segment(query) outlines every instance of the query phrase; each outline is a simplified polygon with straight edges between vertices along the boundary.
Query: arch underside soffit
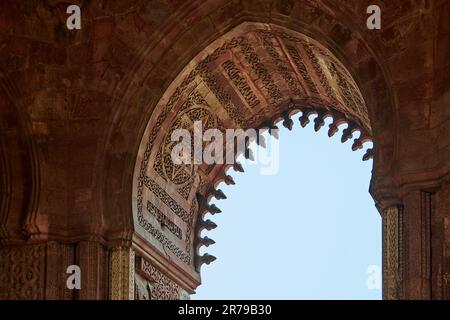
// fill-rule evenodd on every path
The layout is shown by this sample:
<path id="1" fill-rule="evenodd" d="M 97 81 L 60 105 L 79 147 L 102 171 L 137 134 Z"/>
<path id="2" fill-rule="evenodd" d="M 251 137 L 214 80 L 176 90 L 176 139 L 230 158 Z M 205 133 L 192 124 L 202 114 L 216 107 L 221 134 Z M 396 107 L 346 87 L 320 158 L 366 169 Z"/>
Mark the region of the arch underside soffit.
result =
<path id="1" fill-rule="evenodd" d="M 290 116 L 300 110 L 300 125 L 307 125 L 310 115 L 315 114 L 313 122 L 317 131 L 323 126 L 325 117 L 333 118 L 328 130 L 330 136 L 337 132 L 337 126 L 346 122 L 349 126 L 343 131 L 342 142 L 351 139 L 353 131 L 359 131 L 361 135 L 353 142 L 352 149 L 360 149 L 364 142 L 371 140 L 371 128 L 365 103 L 357 85 L 348 71 L 329 51 L 311 38 L 275 25 L 255 23 L 244 23 L 213 43 L 189 63 L 169 87 L 156 106 L 142 139 L 136 163 L 133 184 L 133 213 L 136 233 L 164 256 L 175 263 L 184 271 L 196 278 L 201 264 L 207 262 L 207 257 L 197 257 L 196 249 L 201 244 L 199 233 L 205 226 L 202 217 L 208 206 L 206 199 L 215 194 L 214 186 L 220 181 L 233 183 L 231 177 L 225 175 L 226 165 L 175 165 L 171 160 L 172 143 L 170 134 L 177 128 L 193 130 L 194 121 L 202 121 L 203 129 L 216 128 L 223 131 L 229 128 L 273 128 L 280 119 L 289 130 L 293 124 Z M 374 152 L 369 148 L 364 159 L 370 158 Z"/>

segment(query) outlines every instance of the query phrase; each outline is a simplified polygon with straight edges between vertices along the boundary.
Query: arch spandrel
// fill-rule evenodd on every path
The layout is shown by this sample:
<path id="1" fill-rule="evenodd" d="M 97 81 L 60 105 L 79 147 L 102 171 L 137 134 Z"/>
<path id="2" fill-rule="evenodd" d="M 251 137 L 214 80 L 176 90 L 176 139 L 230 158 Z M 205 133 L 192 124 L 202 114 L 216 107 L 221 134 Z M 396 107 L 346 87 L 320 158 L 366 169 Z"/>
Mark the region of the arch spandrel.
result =
<path id="1" fill-rule="evenodd" d="M 177 166 L 171 162 L 171 131 L 180 128 L 191 130 L 195 121 L 202 121 L 203 129 L 214 128 L 221 130 L 228 128 L 258 128 L 272 124 L 281 117 L 287 122 L 290 113 L 296 110 L 306 115 L 301 124 L 306 125 L 308 115 L 317 114 L 314 124 L 317 130 L 322 127 L 324 118 L 331 116 L 333 121 L 329 129 L 329 135 L 336 133 L 338 124 L 349 123 L 349 128 L 341 140 L 346 141 L 356 129 L 362 133 L 353 145 L 353 149 L 359 149 L 364 141 L 371 140 L 371 129 L 367 109 L 361 93 L 347 69 L 331 52 L 309 37 L 276 25 L 257 23 L 243 23 L 214 42 L 195 57 L 176 78 L 168 88 L 155 108 L 145 131 L 136 161 L 133 183 L 133 211 L 135 232 L 162 256 L 199 282 L 199 267 L 204 261 L 196 255 L 198 223 L 202 221 L 197 215 L 203 210 L 204 202 L 218 180 L 223 179 L 224 166 L 189 165 Z"/>

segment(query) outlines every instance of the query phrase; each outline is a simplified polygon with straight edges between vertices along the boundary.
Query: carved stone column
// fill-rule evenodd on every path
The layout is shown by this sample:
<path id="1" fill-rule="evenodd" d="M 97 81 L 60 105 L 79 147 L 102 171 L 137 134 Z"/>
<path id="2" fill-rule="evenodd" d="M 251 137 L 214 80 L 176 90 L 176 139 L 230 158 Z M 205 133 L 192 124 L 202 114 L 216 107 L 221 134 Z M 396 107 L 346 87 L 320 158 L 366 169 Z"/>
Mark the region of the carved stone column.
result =
<path id="1" fill-rule="evenodd" d="M 404 205 L 403 222 L 404 233 L 403 237 L 404 259 L 403 287 L 405 299 L 449 299 L 449 274 L 450 266 L 449 251 L 450 235 L 449 228 L 450 206 L 450 190 L 448 182 L 442 181 L 439 184 L 419 190 L 410 191 L 402 199 Z"/>
<path id="2" fill-rule="evenodd" d="M 85 299 L 89 300 L 92 299 L 108 299 L 108 285 L 107 281 L 108 277 L 108 259 L 107 250 L 99 243 L 91 241 L 80 241 L 76 247 L 76 258 L 77 263 L 81 269 L 82 275 L 82 281 L 81 290 L 77 291 L 76 299 L 84 300 Z"/>
<path id="3" fill-rule="evenodd" d="M 402 226 L 403 228 L 402 210 L 400 206 L 391 206 L 384 210 L 383 211 L 382 223 L 383 259 L 383 298 L 388 300 L 401 299 L 402 295 L 402 261 L 403 257 L 402 255 L 403 237 Z"/>
<path id="4" fill-rule="evenodd" d="M 112 249 L 110 261 L 110 299 L 115 300 L 134 300 L 135 274 L 135 252 L 130 248 L 118 247 Z"/>
<path id="5" fill-rule="evenodd" d="M 404 256 L 405 260 L 404 281 L 405 299 L 431 299 L 431 290 L 432 284 L 431 280 L 432 254 L 432 242 L 438 239 L 432 239 L 431 226 L 431 222 L 435 214 L 435 194 L 421 190 L 409 191 L 403 198 L 404 210 Z M 434 254 L 443 254 L 437 252 Z"/>

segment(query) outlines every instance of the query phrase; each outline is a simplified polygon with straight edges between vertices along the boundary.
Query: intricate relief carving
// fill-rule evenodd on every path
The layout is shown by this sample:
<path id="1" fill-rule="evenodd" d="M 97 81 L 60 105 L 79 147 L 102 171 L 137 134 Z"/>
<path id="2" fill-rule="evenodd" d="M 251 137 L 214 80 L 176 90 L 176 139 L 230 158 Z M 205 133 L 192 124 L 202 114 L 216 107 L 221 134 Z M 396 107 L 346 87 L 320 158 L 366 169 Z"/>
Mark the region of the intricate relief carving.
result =
<path id="1" fill-rule="evenodd" d="M 402 295 L 402 289 L 401 285 L 402 279 L 402 233 L 402 210 L 396 206 L 390 207 L 384 211 L 383 216 L 383 298 L 389 300 L 396 299 L 400 299 Z"/>
<path id="2" fill-rule="evenodd" d="M 269 100 L 271 104 L 276 105 L 282 101 L 283 97 L 279 89 L 275 84 L 270 74 L 267 69 L 261 61 L 258 55 L 253 49 L 252 46 L 247 39 L 243 37 L 238 38 L 240 48 L 245 57 L 246 61 L 250 64 L 254 73 L 261 79 L 263 87 L 267 91 Z"/>
<path id="3" fill-rule="evenodd" d="M 0 250 L 0 299 L 44 299 L 45 283 L 45 245 L 28 245 L 30 246 L 17 247 Z"/>
<path id="4" fill-rule="evenodd" d="M 325 90 L 325 91 L 329 98 L 334 99 L 335 101 L 336 98 L 333 90 L 329 83 L 315 52 L 314 51 L 314 46 L 310 44 L 307 44 L 303 46 L 303 47 L 310 61 L 315 72 L 318 77 L 320 82 Z"/>
<path id="5" fill-rule="evenodd" d="M 247 109 L 236 106 L 229 95 L 222 86 L 220 86 L 217 80 L 214 76 L 212 71 L 206 66 L 202 66 L 201 71 L 201 75 L 204 82 L 213 93 L 219 101 L 230 117 L 237 125 L 241 126 L 245 126 L 248 120 L 251 116 L 251 114 L 247 112 Z"/>
<path id="6" fill-rule="evenodd" d="M 135 254 L 132 249 L 119 247 L 120 248 L 115 248 L 111 251 L 110 270 L 111 283 L 110 288 L 110 299 L 115 300 L 134 300 L 135 276 L 134 274 L 135 270 Z"/>
<path id="7" fill-rule="evenodd" d="M 287 50 L 295 65 L 298 71 L 302 77 L 305 82 L 310 93 L 318 95 L 319 93 L 315 85 L 313 80 L 312 80 L 306 67 L 298 51 L 295 47 L 290 45 L 286 45 Z"/>
<path id="8" fill-rule="evenodd" d="M 190 254 L 190 250 L 191 246 L 186 246 L 186 252 L 178 247 L 178 246 L 166 237 L 162 231 L 158 228 L 153 226 L 142 214 L 142 208 L 140 212 L 139 210 L 137 219 L 139 224 L 154 238 L 158 241 L 166 248 L 170 251 L 178 258 L 186 264 L 190 264 L 191 260 Z M 190 235 L 188 238 L 188 232 L 186 235 L 186 241 L 190 241 Z"/>
<path id="9" fill-rule="evenodd" d="M 151 293 L 153 289 L 153 287 L 150 283 L 149 281 L 142 277 L 138 274 L 136 274 L 135 283 L 135 300 L 150 300 L 151 298 Z"/>
<path id="10" fill-rule="evenodd" d="M 139 279 L 139 288 L 137 294 L 139 299 L 162 300 L 180 300 L 180 291 L 182 290 L 179 285 L 156 268 L 149 262 L 141 257 L 136 260 L 137 273 L 144 279 Z"/>
<path id="11" fill-rule="evenodd" d="M 147 201 L 147 208 L 148 212 L 154 216 L 158 221 L 161 225 L 165 226 L 168 230 L 180 239 L 182 239 L 182 230 L 163 213 L 153 204 L 149 201 Z"/>
<path id="12" fill-rule="evenodd" d="M 259 25 L 252 29 L 249 25 L 245 28 L 234 32 L 224 41 L 218 41 L 200 55 L 191 62 L 174 82 L 156 107 L 146 135 L 148 141 L 143 141 L 139 157 L 138 171 L 135 178 L 136 222 L 144 234 L 164 245 L 163 254 L 180 261 L 193 267 L 193 240 L 191 235 L 198 209 L 193 200 L 196 193 L 203 194 L 211 189 L 211 184 L 219 179 L 220 169 L 212 165 L 175 165 L 171 160 L 171 152 L 174 144 L 171 140 L 171 134 L 175 129 L 182 128 L 192 131 L 194 120 L 202 120 L 204 129 L 213 128 L 254 128 L 272 123 L 276 117 L 284 116 L 286 124 L 290 123 L 288 108 L 293 111 L 292 105 L 307 113 L 312 108 L 320 111 L 314 121 L 317 131 L 324 125 L 324 117 L 332 115 L 334 119 L 329 131 L 331 136 L 341 123 L 350 121 L 352 124 L 341 140 L 350 139 L 355 127 L 352 118 L 357 118 L 368 127 L 367 111 L 358 89 L 348 72 L 326 49 L 305 36 L 288 32 L 275 26 Z M 167 210 L 171 211 L 182 220 L 171 224 Z M 351 148 L 358 149 L 369 135 L 365 135 L 361 140 L 356 139 Z M 156 222 L 157 218 L 168 227 L 165 231 Z M 306 125 L 306 119 L 302 119 L 302 125 Z M 186 239 L 180 244 L 180 236 Z M 162 216 L 161 212 L 167 215 L 167 219 Z M 309 109 L 302 108 L 306 103 Z M 346 117 L 347 112 L 351 118 Z"/>
<path id="13" fill-rule="evenodd" d="M 172 210 L 175 214 L 181 218 L 184 222 L 189 223 L 192 219 L 191 215 L 175 200 L 163 189 L 152 179 L 146 176 L 144 179 L 144 185 L 150 190 Z"/>
<path id="14" fill-rule="evenodd" d="M 329 70 L 336 83 L 339 90 L 339 94 L 342 98 L 345 105 L 349 107 L 355 114 L 358 118 L 363 120 L 363 124 L 369 124 L 369 121 L 363 98 L 356 85 L 346 71 L 341 68 L 333 61 L 329 61 L 327 64 Z"/>
<path id="15" fill-rule="evenodd" d="M 189 196 L 190 196 L 193 185 L 194 179 L 192 178 L 183 186 L 179 188 L 177 188 L 178 193 L 186 200 L 188 200 Z"/>
<path id="16" fill-rule="evenodd" d="M 222 63 L 222 67 L 232 82 L 234 86 L 241 94 L 243 96 L 249 107 L 254 107 L 261 103 L 250 87 L 245 78 L 232 60 L 227 60 Z"/>
<path id="17" fill-rule="evenodd" d="M 273 44 L 272 40 L 274 36 L 270 33 L 261 31 L 257 33 L 261 38 L 265 49 L 269 54 L 273 62 L 277 68 L 279 73 L 287 84 L 290 90 L 292 96 L 303 97 L 305 93 L 304 89 L 300 87 L 300 83 L 292 73 L 291 68 L 286 61 L 282 59 L 280 55 L 277 51 Z"/>
<path id="18" fill-rule="evenodd" d="M 164 151 L 164 146 L 162 145 L 159 150 L 157 154 L 154 162 L 153 167 L 156 173 L 158 173 L 160 177 L 167 181 L 167 178 L 165 173 L 162 159 Z"/>
<path id="19" fill-rule="evenodd" d="M 178 193 L 188 200 L 193 184 L 195 175 L 195 168 L 194 164 L 174 164 L 171 157 L 171 152 L 174 145 L 178 143 L 177 141 L 172 141 L 171 137 L 174 130 L 181 129 L 187 130 L 193 134 L 194 121 L 202 121 L 203 131 L 212 128 L 218 128 L 222 127 L 219 120 L 210 113 L 209 107 L 204 99 L 197 91 L 193 91 L 189 96 L 187 101 L 182 108 L 180 114 L 172 125 L 164 140 L 164 143 L 157 154 L 153 168 L 164 180 L 169 181 L 174 184 L 181 187 L 177 188 Z"/>

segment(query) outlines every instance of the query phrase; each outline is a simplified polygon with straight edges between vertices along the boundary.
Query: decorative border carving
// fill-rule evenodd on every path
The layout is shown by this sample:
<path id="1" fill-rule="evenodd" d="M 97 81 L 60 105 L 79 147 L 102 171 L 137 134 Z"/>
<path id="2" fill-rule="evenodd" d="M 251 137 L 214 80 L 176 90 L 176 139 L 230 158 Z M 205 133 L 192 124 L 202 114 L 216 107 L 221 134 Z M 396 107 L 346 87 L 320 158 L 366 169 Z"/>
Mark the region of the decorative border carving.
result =
<path id="1" fill-rule="evenodd" d="M 180 227 L 179 227 L 173 222 L 150 201 L 147 201 L 147 208 L 148 212 L 154 216 L 160 223 L 162 225 L 166 226 L 169 231 L 176 236 L 181 240 L 182 238 L 182 231 Z"/>
<path id="2" fill-rule="evenodd" d="M 110 299 L 115 300 L 134 300 L 135 276 L 135 254 L 133 250 L 129 248 L 118 247 L 111 250 L 110 271 Z"/>
<path id="3" fill-rule="evenodd" d="M 183 291 L 179 285 L 156 268 L 148 261 L 141 257 L 136 257 L 136 267 L 137 273 L 145 279 L 144 283 L 147 282 L 147 283 L 144 287 L 148 288 L 149 293 L 145 292 L 142 293 L 140 292 L 135 293 L 140 297 L 145 297 L 151 300 L 180 300 L 180 291 Z M 142 291 L 142 288 L 137 289 Z"/>
<path id="4" fill-rule="evenodd" d="M 351 90 L 353 83 L 349 84 L 345 82 L 348 71 L 340 78 L 332 74 L 325 61 L 337 61 L 327 50 L 321 48 L 308 38 L 296 37 L 280 30 L 269 30 L 260 26 L 230 38 L 209 54 L 191 64 L 192 68 L 180 73 L 188 75 L 179 78 L 174 84 L 173 91 L 166 95 L 155 110 L 156 120 L 149 129 L 145 149 L 142 155 L 137 174 L 137 223 L 154 238 L 184 263 L 191 264 L 191 246 L 186 242 L 186 251 L 182 250 L 144 217 L 144 187 L 148 188 L 159 200 L 186 223 L 186 240 L 190 239 L 189 231 L 195 222 L 193 218 L 195 214 L 184 201 L 180 203 L 171 196 L 165 184 L 161 185 L 150 177 L 147 170 L 157 140 L 165 123 L 187 108 L 194 98 L 194 93 L 205 103 L 203 95 L 211 93 L 210 97 L 222 110 L 216 110 L 225 117 L 224 121 L 243 128 L 261 125 L 263 120 L 270 120 L 274 112 L 285 112 L 287 103 L 281 103 L 289 99 L 278 85 L 284 83 L 293 96 L 309 104 L 317 103 L 328 110 L 321 110 L 330 115 L 329 109 L 343 112 L 348 111 L 350 115 L 359 119 L 357 114 L 362 110 L 354 110 L 355 105 L 341 106 L 343 99 L 338 99 L 342 94 L 337 87 L 340 79 L 345 86 L 342 90 Z M 192 188 L 186 187 L 184 179 L 175 190 L 179 194 L 187 201 L 192 194 Z M 158 157 L 158 153 L 165 148 L 159 149 L 156 154 L 157 162 L 156 169 L 159 174 L 164 173 L 164 158 Z M 273 110 L 264 107 L 246 108 L 246 103 L 250 106 L 255 104 L 255 98 L 259 101 L 273 105 Z M 248 73 L 236 77 L 236 71 L 242 64 L 247 67 Z M 254 87 L 246 86 L 242 81 L 250 78 Z M 355 127 L 351 126 L 343 139 L 351 138 L 350 134 Z M 258 48 L 253 47 L 250 39 L 255 39 L 259 44 Z M 311 92 L 320 94 L 306 97 L 306 88 Z M 364 142 L 355 140 L 354 150 Z M 207 176 L 205 180 L 209 183 L 216 178 Z M 332 71 L 341 72 L 340 64 Z M 227 81 L 231 86 L 224 87 L 222 81 Z M 239 99 L 239 106 L 236 102 L 239 95 L 245 97 Z M 319 129 L 321 118 L 316 121 Z M 277 76 L 271 75 L 274 70 Z M 236 64 L 234 68 L 229 62 Z M 200 191 L 198 186 L 194 191 Z M 255 91 L 251 94 L 252 87 Z"/>
<path id="5" fill-rule="evenodd" d="M 0 250 L 0 299 L 44 299 L 45 285 L 45 263 L 46 245 L 29 245 L 21 247 L 14 247 Z"/>
<path id="6" fill-rule="evenodd" d="M 403 256 L 403 234 L 402 229 L 403 225 L 402 216 L 403 212 L 401 206 L 393 206 L 384 210 L 382 220 L 383 218 L 382 234 L 383 232 L 383 299 L 390 300 L 396 300 L 402 298 L 402 286 L 403 266 L 402 262 Z"/>

